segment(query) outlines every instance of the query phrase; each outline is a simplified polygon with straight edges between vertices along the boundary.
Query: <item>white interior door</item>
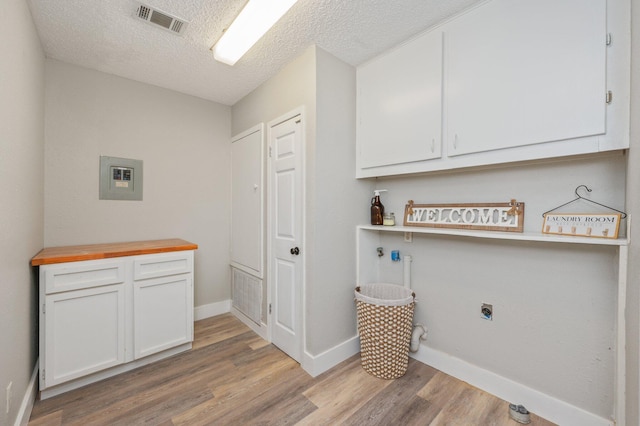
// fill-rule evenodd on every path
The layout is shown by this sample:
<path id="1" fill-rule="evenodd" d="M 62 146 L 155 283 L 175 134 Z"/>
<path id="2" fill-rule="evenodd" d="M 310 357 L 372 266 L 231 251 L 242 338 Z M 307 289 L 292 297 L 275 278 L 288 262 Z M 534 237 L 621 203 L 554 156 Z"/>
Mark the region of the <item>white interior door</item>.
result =
<path id="1" fill-rule="evenodd" d="M 302 211 L 303 207 L 302 172 L 303 140 L 300 114 L 271 126 L 269 139 L 270 161 L 270 259 L 271 313 L 270 324 L 272 342 L 295 360 L 300 362 L 302 350 L 302 299 L 303 277 Z"/>

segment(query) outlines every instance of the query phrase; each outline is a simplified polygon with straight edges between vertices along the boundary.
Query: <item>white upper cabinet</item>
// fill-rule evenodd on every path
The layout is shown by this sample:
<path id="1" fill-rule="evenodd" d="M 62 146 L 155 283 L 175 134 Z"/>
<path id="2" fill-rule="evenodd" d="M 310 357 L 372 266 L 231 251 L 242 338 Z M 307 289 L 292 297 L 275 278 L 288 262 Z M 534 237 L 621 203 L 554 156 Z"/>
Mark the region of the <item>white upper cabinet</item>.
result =
<path id="1" fill-rule="evenodd" d="M 494 0 L 452 21 L 445 32 L 446 48 L 446 112 L 448 155 L 452 156 L 601 134 L 605 134 L 606 54 L 606 0 Z"/>
<path id="2" fill-rule="evenodd" d="M 438 32 L 431 32 L 423 35 L 366 64 L 357 70 L 357 114 L 358 118 L 357 135 L 359 168 L 366 169 L 384 165 L 405 163 L 441 157 L 441 113 L 442 77 L 442 35 Z"/>
<path id="3" fill-rule="evenodd" d="M 629 148 L 630 0 L 491 0 L 469 10 L 413 40 L 360 66 L 357 71 L 357 178 L 425 172 L 575 155 Z"/>

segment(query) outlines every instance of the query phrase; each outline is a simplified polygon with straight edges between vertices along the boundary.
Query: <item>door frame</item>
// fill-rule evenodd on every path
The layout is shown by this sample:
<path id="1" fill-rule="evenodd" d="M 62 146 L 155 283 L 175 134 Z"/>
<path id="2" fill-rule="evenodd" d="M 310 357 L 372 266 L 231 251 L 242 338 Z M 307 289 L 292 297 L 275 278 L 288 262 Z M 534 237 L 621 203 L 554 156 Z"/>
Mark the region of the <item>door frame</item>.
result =
<path id="1" fill-rule="evenodd" d="M 272 343 L 272 333 L 273 323 L 271 311 L 273 300 L 273 258 L 274 254 L 272 249 L 274 220 L 272 210 L 273 181 L 272 176 L 273 169 L 271 153 L 271 146 L 272 128 L 299 115 L 301 120 L 302 138 L 300 153 L 301 157 L 301 213 L 302 219 L 300 241 L 301 256 L 300 265 L 302 269 L 301 295 L 301 306 L 299 307 L 301 328 L 299 341 L 301 358 L 299 363 L 303 366 L 306 351 L 305 347 L 306 337 L 305 333 L 306 327 L 305 303 L 306 297 L 306 193 L 306 119 L 304 106 L 300 106 L 268 122 L 266 127 L 267 165 L 267 195 L 266 199 L 267 225 L 267 268 L 266 272 L 267 284 L 267 333 L 268 341 Z"/>

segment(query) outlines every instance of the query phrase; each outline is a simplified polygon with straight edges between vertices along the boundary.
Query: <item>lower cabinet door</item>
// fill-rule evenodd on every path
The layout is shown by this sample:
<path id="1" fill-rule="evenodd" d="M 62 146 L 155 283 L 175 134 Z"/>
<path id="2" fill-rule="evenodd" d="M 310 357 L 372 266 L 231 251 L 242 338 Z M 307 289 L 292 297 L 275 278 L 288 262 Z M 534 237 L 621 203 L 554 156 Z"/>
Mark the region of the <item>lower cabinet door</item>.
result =
<path id="1" fill-rule="evenodd" d="M 54 294 L 45 296 L 44 326 L 46 335 L 44 343 L 44 364 L 41 368 L 42 381 L 46 388 L 124 363 L 125 357 L 125 297 L 124 284 L 119 284 Z"/>
<path id="2" fill-rule="evenodd" d="M 138 281 L 134 281 L 134 358 L 138 359 L 193 340 L 193 294 L 191 274 L 179 275 Z"/>

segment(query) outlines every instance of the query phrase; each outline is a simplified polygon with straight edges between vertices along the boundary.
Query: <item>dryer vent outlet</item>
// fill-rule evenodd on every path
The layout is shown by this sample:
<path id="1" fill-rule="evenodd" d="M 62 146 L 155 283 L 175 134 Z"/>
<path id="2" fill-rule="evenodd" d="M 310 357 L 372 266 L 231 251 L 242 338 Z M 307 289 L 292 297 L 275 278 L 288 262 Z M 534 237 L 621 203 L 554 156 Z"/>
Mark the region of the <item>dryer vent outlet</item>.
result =
<path id="1" fill-rule="evenodd" d="M 486 320 L 492 321 L 493 317 L 493 306 L 490 304 L 483 303 L 481 306 L 481 318 L 485 319 Z"/>

